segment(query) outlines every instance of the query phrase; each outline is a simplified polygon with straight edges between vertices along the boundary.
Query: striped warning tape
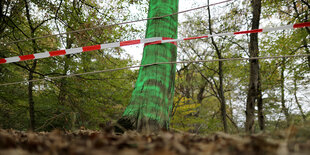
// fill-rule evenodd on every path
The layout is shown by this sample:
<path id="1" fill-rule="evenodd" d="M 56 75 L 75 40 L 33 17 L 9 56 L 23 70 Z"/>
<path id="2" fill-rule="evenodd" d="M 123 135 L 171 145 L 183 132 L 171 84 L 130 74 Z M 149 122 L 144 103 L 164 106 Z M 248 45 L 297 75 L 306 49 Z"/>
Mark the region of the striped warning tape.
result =
<path id="1" fill-rule="evenodd" d="M 20 40 L 9 42 L 0 42 L 0 44 L 4 44 L 7 45 L 15 43 L 23 42 L 32 40 L 45 38 L 53 36 L 60 36 L 60 35 L 76 33 L 87 31 L 95 29 L 103 28 L 120 25 L 129 24 L 144 21 L 155 19 L 160 19 L 162 18 L 171 16 L 188 12 L 205 8 L 211 6 L 213 6 L 221 4 L 232 1 L 233 0 L 225 0 L 223 1 L 222 1 L 206 5 L 181 11 L 166 15 L 159 16 L 155 17 L 147 18 L 131 21 L 127 21 L 125 22 L 108 25 L 103 25 L 95 27 L 93 27 L 82 29 L 71 31 L 55 34 L 47 35 L 38 37 L 23 39 L 25 40 Z"/>
<path id="2" fill-rule="evenodd" d="M 200 63 L 213 62 L 217 62 L 222 61 L 220 62 L 229 61 L 233 61 L 252 60 L 271 59 L 288 58 L 305 57 L 309 57 L 310 55 L 310 54 L 302 54 L 298 55 L 288 55 L 272 56 L 260 57 L 240 58 L 226 58 L 220 59 L 202 60 L 198 60 L 182 61 L 162 62 L 153 63 L 149 64 L 142 65 L 128 66 L 120 68 L 107 69 L 103 70 L 92 71 L 92 72 L 77 73 L 65 75 L 51 77 L 45 76 L 43 78 L 39 79 L 27 80 L 0 84 L 0 86 L 5 86 L 19 84 L 32 82 L 45 81 L 51 81 L 56 79 L 67 78 L 72 77 L 85 75 L 102 73 L 118 71 L 128 69 L 138 68 L 143 67 L 147 67 L 156 65 L 169 64 L 175 64 L 188 63 L 186 64 L 195 63 Z"/>
<path id="3" fill-rule="evenodd" d="M 245 31 L 233 32 L 217 34 L 194 37 L 175 39 L 164 37 L 158 37 L 142 39 L 125 41 L 111 43 L 105 44 L 95 45 L 82 47 L 69 49 L 54 51 L 33 54 L 20 56 L 5 58 L 0 59 L 0 64 L 17 62 L 21 61 L 38 59 L 50 57 L 63 55 L 80 53 L 90 51 L 98 50 L 102 49 L 119 47 L 133 45 L 145 43 L 143 44 L 148 45 L 164 43 L 172 43 L 176 45 L 176 42 L 184 40 L 188 40 L 199 39 L 210 37 L 225 36 L 230 36 L 242 34 L 256 33 L 265 32 L 275 31 L 279 30 L 292 29 L 301 28 L 310 26 L 310 22 L 303 22 L 305 23 L 300 23 L 283 26 L 271 28 L 257 29 Z"/>

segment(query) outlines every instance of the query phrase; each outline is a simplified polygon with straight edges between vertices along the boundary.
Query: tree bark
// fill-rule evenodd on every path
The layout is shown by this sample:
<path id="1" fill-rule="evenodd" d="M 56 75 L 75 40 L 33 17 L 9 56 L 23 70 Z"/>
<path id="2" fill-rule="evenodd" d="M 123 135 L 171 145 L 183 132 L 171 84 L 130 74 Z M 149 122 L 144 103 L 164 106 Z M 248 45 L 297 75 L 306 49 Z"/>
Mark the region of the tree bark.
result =
<path id="1" fill-rule="evenodd" d="M 225 132 L 227 133 L 227 128 L 226 111 L 226 105 L 224 93 L 223 86 L 223 77 L 224 79 L 223 70 L 223 62 L 221 61 L 218 62 L 219 69 L 218 73 L 219 77 L 219 83 L 218 94 L 220 99 L 220 103 L 221 115 L 224 131 Z M 222 54 L 217 45 L 215 42 L 213 37 L 211 37 L 212 44 L 214 47 L 216 51 L 218 58 L 218 59 L 222 59 Z M 212 28 L 210 8 L 208 5 L 208 10 L 209 30 L 211 36 L 212 34 Z M 208 1 L 207 1 L 209 5 L 209 0 Z"/>
<path id="2" fill-rule="evenodd" d="M 258 120 L 259 126 L 261 131 L 264 131 L 265 129 L 265 119 L 263 111 L 263 101 L 262 97 L 261 82 L 261 76 L 259 70 L 258 72 L 258 87 L 257 91 L 258 95 L 257 93 L 258 97 L 257 95 L 258 99 L 257 99 L 258 115 Z"/>
<path id="3" fill-rule="evenodd" d="M 160 129 L 168 129 L 169 127 L 170 116 L 174 95 L 174 88 L 176 65 L 174 64 L 162 64 L 150 66 L 140 68 L 138 77 L 130 102 L 118 123 L 126 129 L 135 129 L 141 132 L 147 133 L 160 131 Z M 155 44 L 145 44 L 141 65 L 149 64 L 159 62 L 167 62 L 176 61 L 177 54 L 176 50 L 177 50 L 176 42 L 171 43 Z M 156 37 L 177 38 L 178 15 L 174 15 L 168 17 L 157 19 L 148 20 L 146 34 L 146 38 Z M 178 11 L 178 0 L 150 0 L 149 7 L 148 18 L 150 18 L 174 13 Z M 123 131 L 116 127 L 115 132 L 121 132 Z"/>
<path id="4" fill-rule="evenodd" d="M 306 54 L 310 54 L 309 45 L 308 46 L 307 41 L 305 37 L 303 40 L 303 43 L 305 48 Z M 310 56 L 307 57 L 308 62 L 308 66 L 310 69 Z M 309 35 L 310 35 L 310 34 L 309 33 Z"/>
<path id="5" fill-rule="evenodd" d="M 246 116 L 245 129 L 247 133 L 252 133 L 254 130 L 254 123 L 255 105 L 256 101 L 259 97 L 258 89 L 260 88 L 259 83 L 260 85 L 259 78 L 259 61 L 257 60 L 250 60 L 250 78 L 248 91 L 246 107 Z M 252 29 L 258 29 L 259 27 L 260 16 L 261 8 L 261 0 L 253 0 L 252 3 L 253 14 L 252 23 Z M 250 57 L 258 57 L 259 55 L 258 42 L 258 34 L 256 33 L 251 33 L 250 36 L 250 42 L 249 49 Z"/>
<path id="6" fill-rule="evenodd" d="M 239 129 L 238 126 L 233 119 L 234 118 L 231 118 L 227 113 L 226 115 L 227 117 L 233 125 L 238 133 L 239 133 Z"/>
<path id="7" fill-rule="evenodd" d="M 286 118 L 287 126 L 291 125 L 290 124 L 290 118 L 289 114 L 288 109 L 285 104 L 285 89 L 284 91 L 285 87 L 284 89 L 285 85 L 284 86 L 285 79 L 284 75 L 285 67 L 285 58 L 282 59 L 281 68 L 281 101 L 282 111 L 284 114 Z"/>
<path id="8" fill-rule="evenodd" d="M 66 101 L 67 91 L 67 78 L 61 78 L 59 87 L 58 102 L 60 105 L 64 105 Z M 64 59 L 64 66 L 63 75 L 66 75 L 69 69 L 69 67 L 70 55 L 66 55 Z M 66 49 L 68 49 L 72 48 L 72 42 L 73 42 L 71 38 L 70 39 L 71 35 L 69 33 L 66 39 Z"/>
<path id="9" fill-rule="evenodd" d="M 28 89 L 28 102 L 29 106 L 30 124 L 30 129 L 33 131 L 35 131 L 35 112 L 34 107 L 35 103 L 33 97 L 33 82 L 29 82 Z M 25 4 L 26 12 L 26 16 L 27 20 L 31 33 L 31 38 L 34 38 L 35 36 L 35 32 L 38 27 L 35 28 L 31 19 L 30 11 L 28 1 L 26 0 L 24 0 Z M 37 64 L 37 60 L 33 60 L 33 62 L 32 66 L 29 71 L 29 78 L 28 76 L 29 81 L 33 79 L 33 75 L 35 72 Z M 34 53 L 38 52 L 38 48 L 39 49 L 37 45 L 36 40 L 32 40 L 32 48 L 34 52 Z"/>
<path id="10" fill-rule="evenodd" d="M 297 81 L 296 74 L 294 77 L 294 95 L 295 101 L 299 109 L 302 116 L 304 123 L 306 121 L 306 117 L 300 104 L 298 100 L 297 93 L 297 88 L 298 90 L 297 85 Z M 294 73 L 295 74 L 295 70 Z"/>
<path id="11" fill-rule="evenodd" d="M 6 27 L 6 22 L 7 24 L 6 20 L 6 16 L 5 12 L 6 12 L 4 9 L 4 7 L 5 1 L 3 1 L 1 0 L 0 3 L 0 34 L 1 36 L 4 31 Z"/>
<path id="12" fill-rule="evenodd" d="M 28 86 L 28 100 L 29 108 L 30 124 L 30 129 L 33 131 L 35 131 L 35 113 L 34 108 L 33 91 L 33 82 L 29 82 Z M 28 79 L 29 81 L 32 80 L 33 80 L 33 71 L 35 70 L 36 66 L 36 60 L 35 60 L 31 69 L 29 72 Z"/>
<path id="13" fill-rule="evenodd" d="M 205 89 L 206 85 L 204 84 L 199 87 L 199 91 L 197 95 L 197 102 L 200 104 L 202 104 L 202 100 L 204 99 L 204 94 L 203 96 Z"/>

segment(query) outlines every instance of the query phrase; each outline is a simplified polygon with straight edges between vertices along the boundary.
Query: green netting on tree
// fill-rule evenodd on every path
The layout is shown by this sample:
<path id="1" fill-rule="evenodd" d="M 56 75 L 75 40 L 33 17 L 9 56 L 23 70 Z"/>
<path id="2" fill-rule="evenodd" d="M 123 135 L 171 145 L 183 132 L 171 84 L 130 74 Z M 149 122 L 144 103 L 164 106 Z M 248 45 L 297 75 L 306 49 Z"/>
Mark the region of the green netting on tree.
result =
<path id="1" fill-rule="evenodd" d="M 169 117 L 172 107 L 174 92 L 175 75 L 176 65 L 174 64 L 161 64 L 159 65 L 149 66 L 140 68 L 138 78 L 129 104 L 124 112 L 123 117 L 132 124 L 134 129 L 143 130 L 149 130 L 153 131 L 162 128 L 168 128 L 170 118 Z M 171 43 L 163 43 L 165 44 L 148 45 L 144 47 L 143 56 L 141 64 L 144 65 L 159 62 L 167 62 L 176 61 L 177 53 L 177 46 Z M 147 25 L 146 38 L 157 37 L 177 38 L 177 34 L 178 18 L 176 14 L 172 16 L 166 17 L 159 19 L 148 20 Z M 178 0 L 150 0 L 149 7 L 148 18 L 161 16 L 174 13 L 178 11 Z"/>

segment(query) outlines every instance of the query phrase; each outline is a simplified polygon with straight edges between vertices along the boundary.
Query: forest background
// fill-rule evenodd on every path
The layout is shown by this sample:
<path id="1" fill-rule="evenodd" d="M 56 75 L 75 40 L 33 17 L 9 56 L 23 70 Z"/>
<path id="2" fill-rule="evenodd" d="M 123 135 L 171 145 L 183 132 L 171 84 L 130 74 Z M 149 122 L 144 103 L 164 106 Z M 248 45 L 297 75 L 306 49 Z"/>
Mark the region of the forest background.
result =
<path id="1" fill-rule="evenodd" d="M 103 2 L 94 0 L 59 0 L 55 1 L 47 0 L 7 0 L 1 1 L 0 42 L 0 54 L 2 58 L 91 45 L 144 38 L 146 21 L 139 24 L 118 25 L 70 34 L 27 41 L 11 43 L 13 41 L 88 28 L 144 18 L 146 18 L 148 2 L 131 0 L 107 0 Z M 48 131 L 58 128 L 65 130 L 73 130 L 83 127 L 91 129 L 95 129 L 115 123 L 120 116 L 129 102 L 139 70 L 122 70 L 120 71 L 78 76 L 37 82 L 28 82 L 21 84 L 0 86 L 0 128 L 7 129 L 11 128 L 21 130 Z M 226 131 L 232 133 L 244 131 L 246 104 L 250 70 L 248 61 L 226 61 L 222 65 L 220 74 L 218 62 L 178 64 L 175 88 L 175 96 L 171 118 L 170 127 L 175 130 L 204 134 L 219 131 Z M 310 57 L 267 60 L 260 60 L 261 87 L 265 120 L 265 130 L 272 131 L 295 124 L 302 124 L 309 120 L 310 114 L 310 94 L 309 87 Z M 139 58 L 129 55 L 136 52 L 142 54 L 142 46 L 135 47 L 106 49 L 91 52 L 9 64 L 0 64 L 0 78 L 1 84 L 19 81 L 28 80 L 108 69 L 117 68 L 139 64 Z M 233 32 L 251 29 L 252 12 L 251 1 L 237 0 L 228 3 L 198 10 L 179 15 L 179 37 L 199 36 L 204 34 Z M 249 57 L 249 45 L 250 35 L 241 35 L 236 37 L 228 36 L 211 39 L 206 39 L 178 42 L 178 60 L 206 60 L 222 58 L 234 58 Z M 278 31 L 259 34 L 259 56 L 291 55 L 298 54 L 310 54 L 309 46 L 309 28 Z M 260 27 L 273 27 L 309 21 L 309 2 L 304 0 L 287 0 L 285 1 L 262 1 Z M 224 102 L 226 107 L 227 128 L 223 125 L 221 107 Z M 255 121 L 254 128 L 255 132 L 259 132 L 259 123 Z M 220 89 L 220 75 L 222 75 L 223 89 Z M 193 4 L 193 7 L 207 4 L 206 3 Z M 180 5 L 188 2 L 179 0 Z"/>

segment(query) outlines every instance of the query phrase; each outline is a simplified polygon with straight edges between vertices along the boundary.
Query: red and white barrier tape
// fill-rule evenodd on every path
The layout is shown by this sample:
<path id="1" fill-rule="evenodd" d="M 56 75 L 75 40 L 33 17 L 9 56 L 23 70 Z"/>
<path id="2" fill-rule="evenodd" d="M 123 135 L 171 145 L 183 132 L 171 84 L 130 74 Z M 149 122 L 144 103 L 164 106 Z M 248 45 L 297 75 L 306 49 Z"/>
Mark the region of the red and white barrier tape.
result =
<path id="1" fill-rule="evenodd" d="M 125 41 L 112 43 L 104 44 L 89 46 L 82 47 L 69 49 L 54 51 L 33 54 L 20 56 L 5 58 L 0 59 L 0 64 L 17 62 L 21 61 L 38 59 L 50 57 L 63 55 L 80 53 L 84 52 L 97 50 L 109 48 L 119 47 L 133 45 L 144 43 L 146 45 L 156 44 L 167 43 L 172 43 L 176 45 L 176 42 L 184 40 L 202 39 L 203 38 L 221 36 L 231 36 L 241 34 L 258 33 L 263 32 L 267 32 L 280 30 L 291 29 L 301 28 L 310 26 L 310 22 L 303 22 L 305 23 L 300 23 L 283 26 L 271 28 L 257 29 L 245 31 L 233 32 L 217 34 L 194 37 L 175 39 L 168 38 L 164 37 L 158 37 L 142 39 Z"/>

